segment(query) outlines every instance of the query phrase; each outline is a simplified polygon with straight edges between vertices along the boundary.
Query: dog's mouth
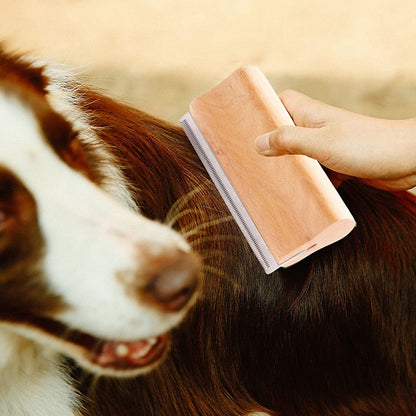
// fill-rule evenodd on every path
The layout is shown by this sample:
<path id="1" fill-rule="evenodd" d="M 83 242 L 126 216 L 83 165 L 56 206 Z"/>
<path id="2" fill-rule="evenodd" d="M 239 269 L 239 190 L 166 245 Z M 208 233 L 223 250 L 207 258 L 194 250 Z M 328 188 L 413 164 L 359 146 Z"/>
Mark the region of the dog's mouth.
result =
<path id="1" fill-rule="evenodd" d="M 46 318 L 32 318 L 30 325 L 23 323 L 24 329 L 23 334 L 35 332 L 35 334 L 43 334 L 43 338 L 47 344 L 63 354 L 73 359 L 82 366 L 97 374 L 124 377 L 134 376 L 145 372 L 154 367 L 165 355 L 169 346 L 169 335 L 165 333 L 147 338 L 134 340 L 105 340 L 78 330 L 70 329 L 60 322 Z M 35 339 L 40 335 L 34 335 Z"/>
<path id="2" fill-rule="evenodd" d="M 66 343 L 70 343 L 67 353 L 78 360 L 81 364 L 95 372 L 105 374 L 120 376 L 126 376 L 138 374 L 145 371 L 158 363 L 167 351 L 169 342 L 169 336 L 165 333 L 157 336 L 144 339 L 132 340 L 127 341 L 123 340 L 104 340 L 82 332 L 73 330 L 68 332 L 61 339 Z"/>
<path id="3" fill-rule="evenodd" d="M 150 366 L 159 360 L 167 349 L 168 341 L 168 337 L 166 333 L 157 337 L 133 341 L 120 341 L 110 340 L 112 341 L 97 340 L 93 349 L 87 349 L 85 356 L 92 364 L 104 369 L 108 369 L 116 371 L 135 370 L 141 369 Z"/>

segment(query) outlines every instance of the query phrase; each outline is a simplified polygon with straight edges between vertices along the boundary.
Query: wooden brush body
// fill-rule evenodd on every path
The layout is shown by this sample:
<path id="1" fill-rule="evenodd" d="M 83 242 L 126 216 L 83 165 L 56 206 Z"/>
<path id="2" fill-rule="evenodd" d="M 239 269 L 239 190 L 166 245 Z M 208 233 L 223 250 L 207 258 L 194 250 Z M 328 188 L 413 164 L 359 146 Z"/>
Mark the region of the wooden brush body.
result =
<path id="1" fill-rule="evenodd" d="M 254 148 L 254 139 L 260 135 L 284 125 L 293 125 L 293 121 L 275 92 L 261 71 L 257 67 L 247 66 L 236 71 L 218 85 L 192 102 L 190 108 L 191 115 L 222 169 L 238 196 L 277 263 L 276 268 L 282 266 L 286 267 L 299 261 L 316 251 L 345 237 L 355 227 L 355 221 L 334 187 L 317 161 L 302 155 L 290 155 L 277 158 L 267 158 L 257 153 Z"/>

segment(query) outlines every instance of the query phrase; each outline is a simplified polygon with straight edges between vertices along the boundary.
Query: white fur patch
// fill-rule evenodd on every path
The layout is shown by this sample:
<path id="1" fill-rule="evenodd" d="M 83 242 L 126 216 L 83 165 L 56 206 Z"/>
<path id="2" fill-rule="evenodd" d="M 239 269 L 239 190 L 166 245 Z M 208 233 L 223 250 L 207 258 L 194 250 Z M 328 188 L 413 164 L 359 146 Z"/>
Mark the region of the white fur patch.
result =
<path id="1" fill-rule="evenodd" d="M 2 325 L 0 329 L 0 369 L 2 381 L 0 391 L 0 415 L 9 416 L 80 416 L 77 404 L 77 396 L 67 379 L 58 361 L 57 353 L 36 344 L 9 331 Z"/>

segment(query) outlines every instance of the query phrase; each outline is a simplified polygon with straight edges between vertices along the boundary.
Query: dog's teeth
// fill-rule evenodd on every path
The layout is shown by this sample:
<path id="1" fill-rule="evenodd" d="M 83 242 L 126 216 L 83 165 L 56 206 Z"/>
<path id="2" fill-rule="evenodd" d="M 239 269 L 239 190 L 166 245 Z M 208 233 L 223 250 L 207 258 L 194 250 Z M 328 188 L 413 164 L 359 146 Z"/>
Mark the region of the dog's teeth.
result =
<path id="1" fill-rule="evenodd" d="M 141 358 L 147 355 L 152 348 L 152 347 L 154 344 L 155 343 L 151 343 L 149 339 L 148 341 L 148 345 L 144 348 L 139 351 L 138 351 L 132 355 L 133 360 L 136 360 Z"/>
<path id="2" fill-rule="evenodd" d="M 157 338 L 155 337 L 151 337 L 153 338 L 149 338 L 147 341 L 150 346 L 154 346 L 157 342 Z"/>
<path id="3" fill-rule="evenodd" d="M 122 344 L 118 344 L 116 348 L 116 355 L 119 357 L 124 357 L 128 355 L 129 350 L 127 346 L 128 345 Z"/>
<path id="4" fill-rule="evenodd" d="M 150 351 L 150 347 L 149 347 L 145 349 L 132 355 L 131 357 L 133 360 L 137 360 L 143 357 Z"/>
<path id="5" fill-rule="evenodd" d="M 113 352 L 114 356 L 124 359 L 128 358 L 132 360 L 139 360 L 145 356 L 150 352 L 154 345 L 156 345 L 158 341 L 158 337 L 153 337 L 146 340 L 147 341 L 143 341 L 137 342 L 141 345 L 135 347 L 134 343 L 117 343 L 113 348 Z"/>

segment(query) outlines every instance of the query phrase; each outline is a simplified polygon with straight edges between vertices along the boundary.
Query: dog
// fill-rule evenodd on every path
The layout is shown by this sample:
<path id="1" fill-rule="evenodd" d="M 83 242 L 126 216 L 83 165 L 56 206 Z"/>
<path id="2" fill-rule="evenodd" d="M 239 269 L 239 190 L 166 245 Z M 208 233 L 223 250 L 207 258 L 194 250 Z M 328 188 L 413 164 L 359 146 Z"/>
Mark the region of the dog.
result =
<path id="1" fill-rule="evenodd" d="M 79 414 L 76 394 L 61 366 L 59 352 L 77 361 L 85 368 L 99 375 L 131 377 L 149 370 L 163 358 L 168 348 L 168 331 L 180 322 L 195 298 L 199 283 L 199 260 L 182 237 L 169 227 L 144 217 L 133 200 L 120 171 L 111 161 L 111 154 L 96 142 L 94 130 L 76 130 L 75 125 L 85 123 L 77 114 L 68 112 L 68 117 L 76 117 L 77 121 L 72 123 L 60 114 L 59 93 L 53 79 L 59 71 L 49 76 L 44 67 L 38 67 L 2 51 L 0 57 L 0 106 L 1 110 L 0 205 L 1 304 L 0 308 L 1 370 L 0 415 L 68 415 Z M 55 95 L 56 103 L 48 103 L 49 95 Z"/>
<path id="2" fill-rule="evenodd" d="M 266 275 L 251 251 L 189 143 L 182 129 L 132 108 L 85 85 L 61 66 L 3 52 L 0 56 L 0 103 L 1 109 L 0 196 L 0 415 L 165 416 L 283 416 L 416 415 L 416 198 L 407 192 L 393 193 L 371 188 L 358 181 L 345 181 L 338 190 L 357 221 L 357 228 L 346 238 L 291 267 Z"/>

